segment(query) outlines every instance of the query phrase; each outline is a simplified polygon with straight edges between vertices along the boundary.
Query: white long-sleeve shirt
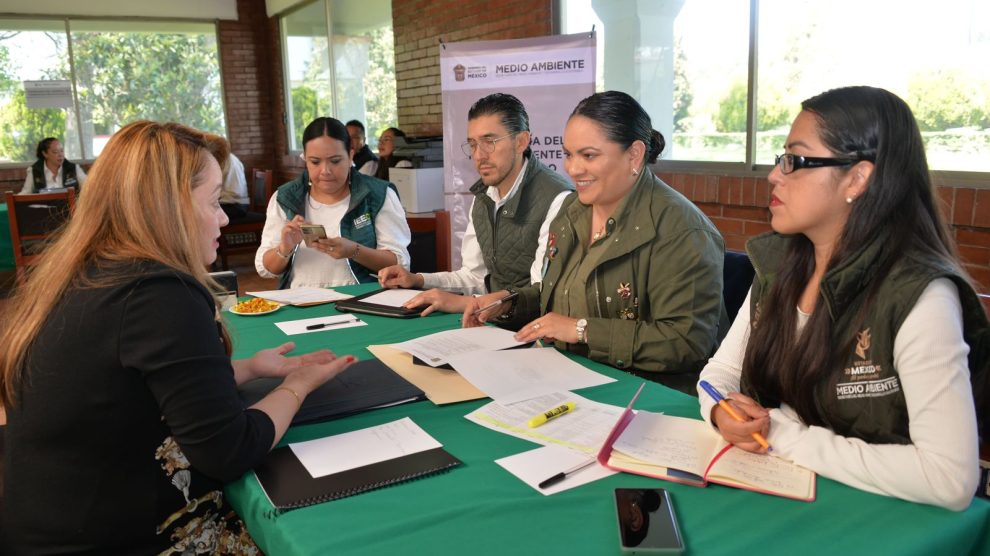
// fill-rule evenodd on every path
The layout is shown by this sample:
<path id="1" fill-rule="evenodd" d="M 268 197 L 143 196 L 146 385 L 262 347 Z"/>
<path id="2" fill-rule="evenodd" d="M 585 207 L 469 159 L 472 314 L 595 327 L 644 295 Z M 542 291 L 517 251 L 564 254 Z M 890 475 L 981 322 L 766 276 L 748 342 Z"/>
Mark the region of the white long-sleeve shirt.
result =
<path id="1" fill-rule="evenodd" d="M 53 172 L 48 168 L 47 164 L 42 164 L 45 176 L 45 188 L 63 188 L 62 179 L 62 170 L 60 166 L 57 172 Z M 29 166 L 27 169 L 27 174 L 20 194 L 38 193 L 34 190 L 33 175 L 33 169 Z M 76 164 L 76 178 L 81 189 L 87 177 L 81 165 Z"/>
<path id="2" fill-rule="evenodd" d="M 489 273 L 484 260 L 482 249 L 477 239 L 473 219 L 474 198 L 468 212 L 469 218 L 461 246 L 462 267 L 456 271 L 432 273 L 422 273 L 425 289 L 436 288 L 466 294 L 485 294 L 484 278 Z M 531 283 L 541 282 L 542 266 L 550 225 L 570 191 L 563 191 L 554 198 L 541 225 L 535 256 L 530 269 Z M 502 206 L 517 194 L 525 173 L 525 168 L 519 174 L 505 198 L 500 198 L 496 188 L 488 186 L 486 193 L 495 203 L 494 211 L 496 214 Z"/>
<path id="3" fill-rule="evenodd" d="M 769 411 L 771 421 L 768 439 L 774 454 L 832 479 L 866 491 L 958 510 L 968 508 L 978 483 L 978 440 L 967 358 L 969 348 L 963 338 L 962 311 L 957 288 L 950 280 L 942 278 L 930 282 L 894 337 L 894 362 L 907 404 L 911 444 L 871 444 L 857 438 L 841 436 L 826 428 L 805 425 L 792 408 L 785 404 Z M 724 394 L 739 391 L 742 362 L 750 330 L 749 296 L 748 295 L 723 342 L 700 375 Z M 699 389 L 702 417 L 709 422 L 715 402 Z M 799 329 L 807 322 L 808 315 L 799 312 Z"/>

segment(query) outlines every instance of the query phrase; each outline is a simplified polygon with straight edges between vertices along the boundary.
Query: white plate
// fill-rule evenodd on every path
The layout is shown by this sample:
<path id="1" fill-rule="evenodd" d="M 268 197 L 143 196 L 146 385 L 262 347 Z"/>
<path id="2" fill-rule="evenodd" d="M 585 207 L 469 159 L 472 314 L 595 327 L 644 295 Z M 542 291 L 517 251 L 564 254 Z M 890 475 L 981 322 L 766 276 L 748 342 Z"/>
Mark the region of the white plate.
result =
<path id="1" fill-rule="evenodd" d="M 268 314 L 278 310 L 283 306 L 277 303 L 276 306 L 270 310 L 258 312 L 241 312 L 236 310 L 236 305 L 232 306 L 229 310 L 231 313 L 242 316 L 256 316 Z"/>

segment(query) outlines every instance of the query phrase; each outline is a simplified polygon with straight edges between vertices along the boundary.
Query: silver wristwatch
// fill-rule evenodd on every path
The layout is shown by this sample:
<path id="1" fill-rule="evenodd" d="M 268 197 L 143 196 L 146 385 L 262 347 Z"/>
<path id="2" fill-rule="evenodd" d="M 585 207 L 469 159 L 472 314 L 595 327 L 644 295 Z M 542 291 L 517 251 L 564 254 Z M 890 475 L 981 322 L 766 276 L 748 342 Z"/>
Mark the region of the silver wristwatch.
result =
<path id="1" fill-rule="evenodd" d="M 587 343 L 586 332 L 588 322 L 585 318 L 581 318 L 576 321 L 577 342 L 583 344 Z"/>

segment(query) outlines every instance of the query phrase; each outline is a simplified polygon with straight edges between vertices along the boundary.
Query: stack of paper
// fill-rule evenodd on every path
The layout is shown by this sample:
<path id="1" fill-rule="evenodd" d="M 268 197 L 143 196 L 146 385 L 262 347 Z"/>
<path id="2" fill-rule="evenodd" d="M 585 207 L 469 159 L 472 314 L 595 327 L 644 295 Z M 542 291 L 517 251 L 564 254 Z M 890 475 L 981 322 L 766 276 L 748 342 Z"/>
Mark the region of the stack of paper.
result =
<path id="1" fill-rule="evenodd" d="M 308 306 L 322 304 L 352 298 L 352 295 L 344 294 L 328 288 L 302 287 L 279 290 L 274 290 L 246 292 L 246 294 L 287 305 L 300 306 Z"/>

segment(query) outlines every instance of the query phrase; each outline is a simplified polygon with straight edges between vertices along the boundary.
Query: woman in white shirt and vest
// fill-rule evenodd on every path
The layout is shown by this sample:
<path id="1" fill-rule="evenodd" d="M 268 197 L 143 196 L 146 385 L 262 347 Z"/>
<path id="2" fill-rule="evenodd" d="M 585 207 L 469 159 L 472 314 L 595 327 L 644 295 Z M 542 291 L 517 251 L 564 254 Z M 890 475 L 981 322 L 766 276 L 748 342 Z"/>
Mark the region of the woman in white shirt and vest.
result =
<path id="1" fill-rule="evenodd" d="M 37 161 L 28 170 L 21 194 L 37 193 L 44 189 L 58 189 L 72 187 L 78 191 L 86 179 L 86 175 L 81 166 L 65 159 L 63 146 L 57 138 L 49 137 L 39 142 L 36 151 Z"/>

